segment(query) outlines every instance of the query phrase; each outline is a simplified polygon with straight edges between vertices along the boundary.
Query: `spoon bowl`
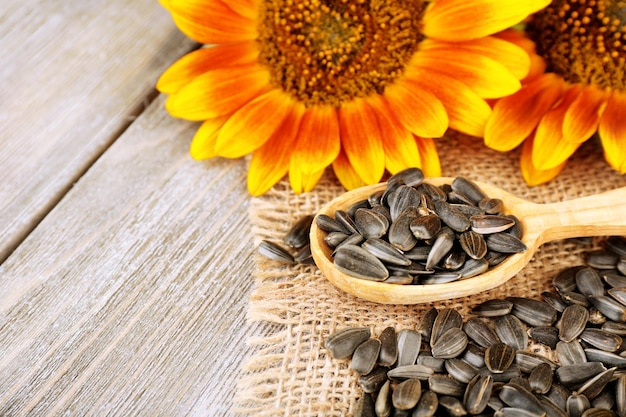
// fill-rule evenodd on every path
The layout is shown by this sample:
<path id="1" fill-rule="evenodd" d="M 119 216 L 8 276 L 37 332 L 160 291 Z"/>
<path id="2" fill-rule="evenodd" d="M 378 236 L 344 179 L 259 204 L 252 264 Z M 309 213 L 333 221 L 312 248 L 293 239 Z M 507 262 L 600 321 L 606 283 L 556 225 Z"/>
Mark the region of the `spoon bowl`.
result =
<path id="1" fill-rule="evenodd" d="M 328 280 L 343 291 L 367 300 L 384 304 L 417 304 L 468 296 L 489 290 L 503 284 L 521 270 L 531 259 L 539 247 L 545 242 L 576 237 L 626 235 L 626 214 L 623 207 L 626 202 L 626 187 L 599 194 L 556 203 L 540 204 L 530 202 L 494 186 L 485 183 L 475 182 L 489 197 L 503 200 L 505 214 L 513 214 L 519 219 L 522 229 L 522 242 L 526 244 L 528 250 L 508 256 L 503 262 L 480 275 L 448 283 L 423 285 L 399 285 L 356 278 L 341 272 L 334 265 L 331 255 L 332 251 L 323 240 L 327 233 L 317 227 L 315 220 L 310 231 L 311 251 L 316 264 Z M 343 194 L 325 205 L 318 213 L 333 217 L 336 210 L 345 210 L 352 204 L 365 199 L 373 193 L 385 189 L 386 182 L 374 185 L 362 187 Z M 438 177 L 424 180 L 433 185 L 451 184 L 454 178 Z"/>

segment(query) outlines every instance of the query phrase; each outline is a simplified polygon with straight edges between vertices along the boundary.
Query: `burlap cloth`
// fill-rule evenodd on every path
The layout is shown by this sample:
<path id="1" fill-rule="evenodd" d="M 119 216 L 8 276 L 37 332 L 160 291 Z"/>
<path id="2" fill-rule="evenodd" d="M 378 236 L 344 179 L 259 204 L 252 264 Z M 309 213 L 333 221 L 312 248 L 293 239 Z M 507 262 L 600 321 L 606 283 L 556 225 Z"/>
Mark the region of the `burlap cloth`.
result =
<path id="1" fill-rule="evenodd" d="M 584 263 L 583 253 L 602 244 L 602 239 L 595 238 L 591 245 L 572 241 L 557 241 L 543 245 L 526 268 L 501 287 L 473 296 L 424 305 L 380 305 L 353 297 L 333 287 L 314 266 L 285 266 L 255 254 L 255 288 L 251 296 L 247 318 L 251 321 L 263 320 L 275 324 L 276 332 L 265 337 L 249 339 L 249 343 L 256 346 L 256 353 L 244 362 L 244 375 L 239 383 L 233 410 L 235 414 L 261 416 L 350 416 L 360 392 L 357 383 L 357 375 L 351 371 L 347 360 L 332 360 L 323 346 L 323 341 L 333 331 L 349 326 L 369 326 L 377 336 L 386 326 L 394 326 L 396 330 L 415 327 L 424 311 L 432 306 L 457 308 L 464 316 L 472 306 L 489 299 L 515 295 L 539 298 L 541 292 L 552 289 L 551 280 L 563 267 Z M 438 141 L 443 176 L 465 176 L 471 179 L 496 185 L 518 196 L 537 203 L 555 202 L 598 193 L 626 185 L 626 178 L 608 167 L 604 160 L 599 142 L 589 141 L 573 156 L 559 177 L 548 184 L 532 187 L 526 186 L 519 173 L 519 151 L 502 154 L 485 148 L 480 139 L 451 134 Z M 256 245 L 264 238 L 280 242 L 291 224 L 303 215 L 314 213 L 324 204 L 344 191 L 332 174 L 328 173 L 311 193 L 296 195 L 290 190 L 286 181 L 281 182 L 265 195 L 252 201 L 249 211 Z"/>

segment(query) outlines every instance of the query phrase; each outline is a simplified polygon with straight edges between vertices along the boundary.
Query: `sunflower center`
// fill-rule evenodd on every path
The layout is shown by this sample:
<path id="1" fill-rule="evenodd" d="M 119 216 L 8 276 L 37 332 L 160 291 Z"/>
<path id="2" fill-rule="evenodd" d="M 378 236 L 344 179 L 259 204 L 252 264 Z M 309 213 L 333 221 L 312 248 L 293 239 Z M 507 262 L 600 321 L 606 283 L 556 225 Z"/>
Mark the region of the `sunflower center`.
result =
<path id="1" fill-rule="evenodd" d="M 536 43 L 538 53 L 546 59 L 549 70 L 559 74 L 566 80 L 573 83 L 595 84 L 602 87 L 622 90 L 626 88 L 625 74 L 626 48 L 626 0 L 554 0 L 547 8 L 533 16 L 528 25 L 528 33 Z"/>
<path id="2" fill-rule="evenodd" d="M 423 38 L 420 29 L 425 3 L 419 0 L 267 0 L 263 2 L 259 29 L 260 59 L 270 70 L 273 83 L 307 105 L 327 104 L 339 107 L 341 103 L 355 98 L 383 92 L 386 86 L 400 76 Z"/>

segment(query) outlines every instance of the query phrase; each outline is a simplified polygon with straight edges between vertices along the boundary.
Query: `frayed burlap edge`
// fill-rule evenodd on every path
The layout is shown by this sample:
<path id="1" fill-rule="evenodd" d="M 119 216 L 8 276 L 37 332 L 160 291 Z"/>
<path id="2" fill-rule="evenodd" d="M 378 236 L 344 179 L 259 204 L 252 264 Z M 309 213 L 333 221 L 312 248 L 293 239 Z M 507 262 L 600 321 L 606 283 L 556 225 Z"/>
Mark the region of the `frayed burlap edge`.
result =
<path id="1" fill-rule="evenodd" d="M 323 346 L 324 339 L 335 330 L 349 326 L 369 326 L 376 335 L 389 325 L 398 329 L 415 327 L 424 311 L 432 307 L 453 307 L 465 315 L 476 304 L 489 299 L 516 295 L 538 298 L 542 292 L 552 289 L 551 280 L 562 268 L 584 263 L 584 253 L 601 245 L 602 239 L 595 238 L 590 245 L 572 241 L 551 242 L 543 245 L 526 268 L 503 286 L 471 297 L 454 299 L 425 305 L 381 305 L 358 299 L 334 288 L 314 266 L 287 266 L 255 255 L 255 288 L 251 296 L 247 318 L 251 321 L 265 321 L 278 326 L 275 333 L 250 339 L 249 343 L 257 348 L 255 354 L 244 361 L 244 375 L 239 382 L 233 412 L 239 415 L 266 416 L 350 416 L 360 394 L 355 373 L 348 368 L 348 361 L 331 360 Z M 479 140 L 457 136 L 448 136 L 438 143 L 444 176 L 465 176 L 474 180 L 491 183 L 521 197 L 537 203 L 556 202 L 594 194 L 626 185 L 625 178 L 610 169 L 603 160 L 599 145 L 591 143 L 575 155 L 558 178 L 550 183 L 539 187 L 527 187 L 520 177 L 518 166 L 519 153 L 502 154 L 486 149 Z M 252 201 L 249 213 L 256 246 L 263 239 L 280 242 L 291 224 L 303 215 L 315 213 L 321 206 L 344 191 L 332 174 L 327 173 L 312 193 L 295 195 L 284 180 L 265 195 Z"/>

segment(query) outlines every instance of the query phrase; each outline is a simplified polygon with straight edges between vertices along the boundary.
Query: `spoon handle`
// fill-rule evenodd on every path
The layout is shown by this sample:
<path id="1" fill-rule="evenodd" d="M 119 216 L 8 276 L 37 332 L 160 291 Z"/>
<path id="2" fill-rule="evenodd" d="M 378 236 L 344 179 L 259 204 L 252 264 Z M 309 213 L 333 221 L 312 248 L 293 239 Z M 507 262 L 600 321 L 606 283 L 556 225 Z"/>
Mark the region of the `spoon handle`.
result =
<path id="1" fill-rule="evenodd" d="M 536 234 L 537 246 L 549 241 L 577 237 L 619 235 L 626 235 L 626 187 L 624 187 L 599 194 L 556 203 L 540 204 L 520 201 L 512 211 L 519 213 L 525 233 Z"/>

